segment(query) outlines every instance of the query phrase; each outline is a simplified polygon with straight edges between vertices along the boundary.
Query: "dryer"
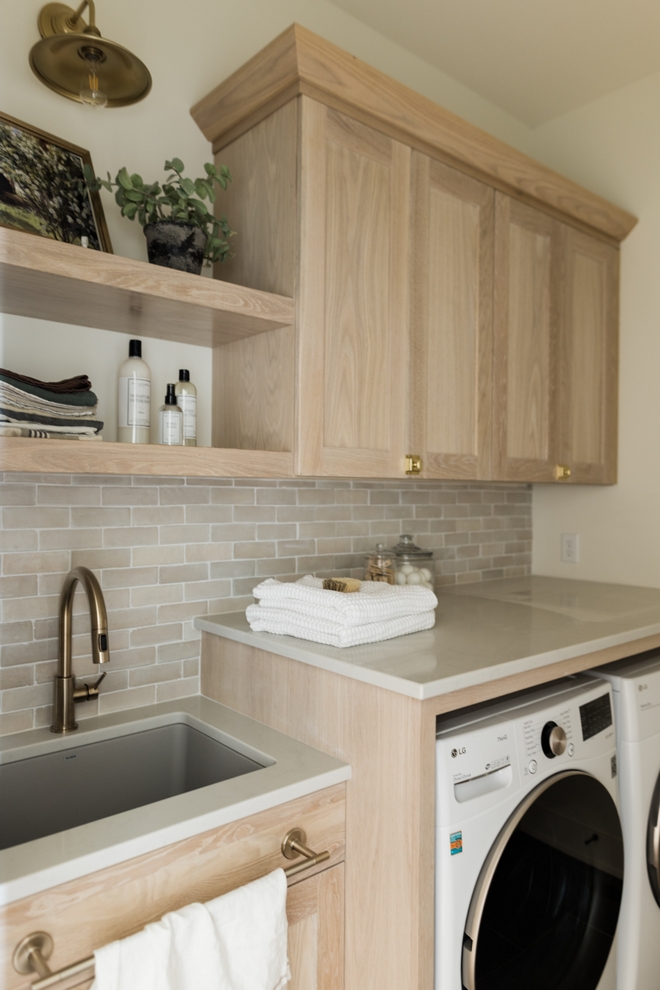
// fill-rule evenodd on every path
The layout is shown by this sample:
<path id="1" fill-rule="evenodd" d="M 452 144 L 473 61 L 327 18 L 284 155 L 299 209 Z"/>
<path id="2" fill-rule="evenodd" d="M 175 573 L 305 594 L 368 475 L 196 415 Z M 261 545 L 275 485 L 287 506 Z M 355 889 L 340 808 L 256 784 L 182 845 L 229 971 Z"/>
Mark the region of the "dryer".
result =
<path id="1" fill-rule="evenodd" d="M 660 650 L 655 649 L 594 671 L 594 676 L 607 679 L 612 685 L 618 741 L 620 797 L 626 868 L 619 933 L 618 990 L 655 990 L 660 984 Z"/>
<path id="2" fill-rule="evenodd" d="M 615 990 L 615 938 L 623 885 L 623 840 L 618 811 L 617 765 L 611 685 L 582 675 L 472 709 L 438 722 L 436 742 L 436 826 L 435 989 L 445 990 Z"/>

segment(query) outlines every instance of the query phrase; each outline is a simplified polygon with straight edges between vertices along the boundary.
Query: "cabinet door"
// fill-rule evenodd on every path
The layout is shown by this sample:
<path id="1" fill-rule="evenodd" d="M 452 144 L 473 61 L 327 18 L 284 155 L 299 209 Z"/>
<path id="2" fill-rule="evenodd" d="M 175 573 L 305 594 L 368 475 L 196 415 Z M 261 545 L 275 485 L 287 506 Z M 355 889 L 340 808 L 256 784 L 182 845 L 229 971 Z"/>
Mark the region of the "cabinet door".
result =
<path id="1" fill-rule="evenodd" d="M 558 452 L 556 395 L 561 237 L 561 224 L 547 215 L 500 193 L 496 193 L 493 387 L 493 477 L 497 480 L 548 482 L 555 480 Z"/>
<path id="2" fill-rule="evenodd" d="M 300 241 L 297 328 L 298 405 L 297 412 L 297 469 L 299 474 L 353 477 L 399 477 L 403 475 L 407 385 L 408 252 L 411 149 L 307 97 L 301 97 Z"/>
<path id="3" fill-rule="evenodd" d="M 410 452 L 422 455 L 423 477 L 473 479 L 490 477 L 491 439 L 492 323 L 494 191 L 489 187 L 415 151 L 412 164 L 411 311 L 411 379 L 410 398 L 411 420 Z"/>
<path id="4" fill-rule="evenodd" d="M 562 317 L 560 335 L 559 436 L 559 460 L 571 469 L 570 482 L 612 484 L 616 482 L 617 455 L 618 333 L 618 249 L 567 226 L 562 227 Z"/>
<path id="5" fill-rule="evenodd" d="M 288 949 L 292 977 L 288 990 L 342 990 L 344 983 L 344 865 L 340 864 L 290 887 L 287 898 L 287 914 L 289 922 Z"/>

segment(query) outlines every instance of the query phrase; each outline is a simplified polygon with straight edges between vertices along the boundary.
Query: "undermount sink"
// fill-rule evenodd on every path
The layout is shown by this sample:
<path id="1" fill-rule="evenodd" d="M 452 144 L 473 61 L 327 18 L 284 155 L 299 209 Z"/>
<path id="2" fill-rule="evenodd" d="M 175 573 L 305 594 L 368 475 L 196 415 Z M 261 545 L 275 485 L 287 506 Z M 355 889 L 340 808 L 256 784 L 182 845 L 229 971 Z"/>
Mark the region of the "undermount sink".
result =
<path id="1" fill-rule="evenodd" d="M 201 730 L 175 717 L 171 723 L 96 741 L 76 741 L 67 736 L 65 745 L 53 752 L 0 764 L 0 850 L 66 830 L 262 769 L 269 762 L 259 763 Z"/>
<path id="2" fill-rule="evenodd" d="M 337 760 L 203 696 L 199 695 L 82 719 L 76 731 L 55 735 L 47 726 L 0 737 L 0 907 L 42 891 L 184 841 L 349 779 L 350 768 Z"/>

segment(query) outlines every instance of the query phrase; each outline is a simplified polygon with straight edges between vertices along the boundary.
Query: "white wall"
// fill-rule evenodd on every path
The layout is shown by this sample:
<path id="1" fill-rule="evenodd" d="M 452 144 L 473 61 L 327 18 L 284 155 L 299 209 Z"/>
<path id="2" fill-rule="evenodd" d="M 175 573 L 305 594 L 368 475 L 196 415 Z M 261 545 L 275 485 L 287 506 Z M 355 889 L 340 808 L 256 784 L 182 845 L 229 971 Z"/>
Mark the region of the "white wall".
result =
<path id="1" fill-rule="evenodd" d="M 533 573 L 660 587 L 660 74 L 656 74 L 539 128 L 532 136 L 532 154 L 579 182 L 624 207 L 639 218 L 639 223 L 622 246 L 620 411 L 619 420 L 619 484 L 602 489 L 535 486 L 533 502 Z M 577 566 L 559 563 L 560 533 L 580 533 L 581 558 Z"/>

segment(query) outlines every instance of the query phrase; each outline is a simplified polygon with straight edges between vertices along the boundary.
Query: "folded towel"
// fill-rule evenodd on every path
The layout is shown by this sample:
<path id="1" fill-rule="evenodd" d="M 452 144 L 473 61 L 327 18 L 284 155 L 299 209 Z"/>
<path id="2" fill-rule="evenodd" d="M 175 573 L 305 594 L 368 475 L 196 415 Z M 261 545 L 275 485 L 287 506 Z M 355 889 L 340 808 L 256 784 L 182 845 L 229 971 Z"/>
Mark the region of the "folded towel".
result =
<path id="1" fill-rule="evenodd" d="M 190 904 L 179 911 L 170 913 L 133 936 L 111 943 L 95 952 L 95 979 L 91 990 L 281 990 L 290 978 L 287 956 L 286 878 L 282 869 L 204 904 Z"/>
<path id="2" fill-rule="evenodd" d="M 103 429 L 104 423 L 93 419 L 81 418 L 56 417 L 46 416 L 40 413 L 33 414 L 25 412 L 15 413 L 10 409 L 0 406 L 0 423 L 42 429 L 57 432 L 65 432 L 98 433 Z"/>
<path id="3" fill-rule="evenodd" d="M 438 601 L 432 590 L 416 586 L 393 586 L 378 582 L 362 582 L 359 591 L 349 595 L 312 586 L 307 578 L 286 584 L 270 578 L 253 588 L 253 594 L 260 604 L 272 609 L 281 608 L 300 615 L 323 619 L 349 627 L 425 613 L 437 607 Z"/>
<path id="4" fill-rule="evenodd" d="M 76 401 L 71 396 L 89 392 L 91 388 L 91 382 L 86 374 L 56 382 L 46 382 L 5 369 L 0 368 L 0 379 L 4 380 L 8 379 L 24 388 L 27 392 L 33 387 L 39 390 L 45 390 L 49 392 L 69 396 L 65 401 L 72 402 Z"/>
<path id="5" fill-rule="evenodd" d="M 67 396 L 57 396 L 53 399 L 47 399 L 42 396 L 31 394 L 8 382 L 0 380 L 0 404 L 33 411 L 43 411 L 48 414 L 58 416 L 94 416 L 97 409 L 97 404 L 71 404 L 66 401 Z M 85 395 L 94 397 L 94 393 L 84 393 Z M 55 393 L 46 393 L 45 394 L 55 396 Z"/>
<path id="6" fill-rule="evenodd" d="M 47 429 L 31 428 L 12 425 L 2 425 L 0 422 L 0 437 L 20 437 L 95 441 L 102 441 L 104 437 L 99 433 L 86 433 L 54 432 Z"/>
<path id="7" fill-rule="evenodd" d="M 246 611 L 246 616 L 253 632 L 263 631 L 274 634 L 292 636 L 340 648 L 350 647 L 367 643 L 382 641 L 433 627 L 435 623 L 435 612 L 431 610 L 420 613 L 350 626 L 318 617 L 304 615 L 285 608 L 273 608 L 260 605 L 249 605 Z M 341 592 L 328 592 L 344 597 Z"/>

